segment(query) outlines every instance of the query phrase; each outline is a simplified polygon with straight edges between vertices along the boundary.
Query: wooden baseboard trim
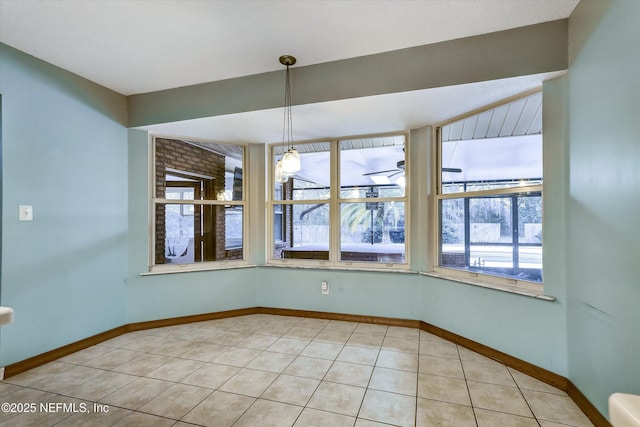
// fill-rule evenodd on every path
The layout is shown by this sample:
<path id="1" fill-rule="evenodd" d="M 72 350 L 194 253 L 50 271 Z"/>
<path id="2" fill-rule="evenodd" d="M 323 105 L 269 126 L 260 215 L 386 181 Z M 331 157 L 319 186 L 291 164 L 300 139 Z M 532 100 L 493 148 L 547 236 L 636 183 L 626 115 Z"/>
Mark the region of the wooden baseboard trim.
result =
<path id="1" fill-rule="evenodd" d="M 464 337 L 425 322 L 421 322 L 421 329 L 459 345 L 475 352 L 504 364 L 519 371 L 531 376 L 559 389 L 566 391 L 567 387 L 567 378 L 507 354 Z"/>
<path id="2" fill-rule="evenodd" d="M 570 397 L 596 427 L 612 427 L 607 420 L 570 380 L 562 376 L 482 344 L 423 321 L 375 316 L 264 307 L 252 307 L 240 309 L 171 318 L 127 324 L 67 345 L 10 365 L 5 367 L 5 378 L 7 378 L 126 333 L 162 327 L 254 314 L 265 314 L 335 320 L 414 328 L 423 330 L 497 361 L 566 392 Z"/>
<path id="3" fill-rule="evenodd" d="M 420 328 L 425 331 L 445 339 L 503 364 L 566 392 L 569 396 L 596 427 L 612 427 L 608 421 L 570 380 L 560 375 L 547 370 L 515 357 L 469 339 L 425 322 L 421 322 Z"/>
<path id="4" fill-rule="evenodd" d="M 419 328 L 420 321 L 405 319 L 384 317 L 364 315 L 348 314 L 302 310 L 262 307 L 256 307 L 257 313 L 265 314 L 300 317 L 315 318 L 328 320 L 345 321 L 376 324 L 402 327 Z"/>
<path id="5" fill-rule="evenodd" d="M 126 325 L 128 332 L 138 331 L 143 330 L 192 323 L 246 315 L 258 313 L 255 307 L 250 308 L 246 308 L 224 311 L 185 316 L 140 322 L 133 323 Z"/>
<path id="6" fill-rule="evenodd" d="M 609 422 L 595 407 L 577 387 L 569 380 L 567 380 L 567 387 L 565 391 L 569 396 L 583 412 L 596 427 L 612 427 Z"/>
<path id="7" fill-rule="evenodd" d="M 5 367 L 4 379 L 18 374 L 42 365 L 89 347 L 116 337 L 128 332 L 127 324 L 119 327 L 106 331 L 52 350 L 12 364 Z"/>
<path id="8" fill-rule="evenodd" d="M 248 308 L 202 314 L 134 323 L 124 325 L 89 337 L 32 357 L 6 366 L 4 374 L 5 379 L 18 374 L 56 360 L 68 355 L 124 334 L 131 332 L 161 327 L 177 325 L 244 315 L 256 313 L 256 307 Z"/>

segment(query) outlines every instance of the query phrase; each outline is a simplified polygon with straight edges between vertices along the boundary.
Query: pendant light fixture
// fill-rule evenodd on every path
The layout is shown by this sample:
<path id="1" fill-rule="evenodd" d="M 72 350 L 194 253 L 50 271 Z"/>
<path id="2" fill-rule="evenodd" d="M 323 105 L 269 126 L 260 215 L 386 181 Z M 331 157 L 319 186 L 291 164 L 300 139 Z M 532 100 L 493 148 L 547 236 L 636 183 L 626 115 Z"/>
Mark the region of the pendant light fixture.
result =
<path id="1" fill-rule="evenodd" d="M 285 89 L 284 115 L 283 124 L 283 143 L 282 148 L 283 154 L 281 158 L 277 161 L 275 169 L 275 178 L 276 182 L 281 183 L 287 182 L 289 178 L 293 176 L 301 170 L 300 156 L 297 150 L 293 146 L 292 111 L 291 83 L 290 80 L 290 67 L 296 63 L 296 58 L 290 55 L 283 55 L 278 59 L 281 64 L 286 66 Z"/>

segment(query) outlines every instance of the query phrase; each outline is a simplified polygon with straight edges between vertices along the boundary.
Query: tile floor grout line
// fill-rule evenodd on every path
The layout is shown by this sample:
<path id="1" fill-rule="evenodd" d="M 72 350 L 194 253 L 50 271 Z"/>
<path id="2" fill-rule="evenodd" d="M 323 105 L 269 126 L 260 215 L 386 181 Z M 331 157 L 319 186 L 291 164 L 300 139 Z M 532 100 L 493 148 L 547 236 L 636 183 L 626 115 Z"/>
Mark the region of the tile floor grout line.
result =
<path id="1" fill-rule="evenodd" d="M 419 334 L 418 337 L 418 351 L 417 356 L 416 379 L 416 393 L 415 404 L 414 415 L 415 413 L 414 420 L 414 426 L 417 426 L 418 422 L 418 409 L 419 395 L 420 363 L 420 343 Z"/>
<path id="2" fill-rule="evenodd" d="M 460 346 L 456 345 L 456 351 L 458 354 L 458 356 L 464 379 L 465 385 L 469 399 L 476 426 L 480 426 L 479 425 L 476 412 L 474 403 L 473 402 L 469 388 L 467 376 L 464 364 L 462 360 L 462 356 L 460 353 Z"/>
<path id="3" fill-rule="evenodd" d="M 541 426 L 540 420 L 539 420 L 530 404 L 524 395 L 520 386 L 510 370 L 507 367 L 507 370 L 510 376 L 516 385 L 517 388 L 520 394 L 525 402 L 538 426 Z"/>
<path id="4" fill-rule="evenodd" d="M 359 416 L 365 399 L 367 395 L 367 391 L 369 391 L 369 386 L 379 359 L 382 351 L 382 344 L 384 343 L 384 339 L 388 330 L 388 327 L 383 336 L 383 340 L 377 353 L 376 358 L 372 366 L 371 374 L 370 375 L 361 401 L 356 414 L 356 423 Z M 414 426 L 415 424 L 415 416 L 414 418 Z M 361 419 L 366 419 L 365 417 Z M 373 421 L 375 420 L 370 420 Z"/>

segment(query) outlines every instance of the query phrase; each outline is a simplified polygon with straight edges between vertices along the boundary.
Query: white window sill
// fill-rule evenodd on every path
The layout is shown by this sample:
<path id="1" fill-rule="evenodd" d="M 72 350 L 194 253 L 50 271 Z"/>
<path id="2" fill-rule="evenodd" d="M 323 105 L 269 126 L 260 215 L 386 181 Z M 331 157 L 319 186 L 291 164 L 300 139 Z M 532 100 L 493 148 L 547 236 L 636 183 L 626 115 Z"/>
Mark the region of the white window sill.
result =
<path id="1" fill-rule="evenodd" d="M 260 265 L 259 268 L 284 268 L 322 270 L 345 271 L 354 271 L 384 273 L 393 273 L 416 274 L 419 272 L 405 268 L 399 268 L 381 267 L 377 268 L 373 266 L 365 266 L 359 265 L 355 266 L 339 265 L 319 265 L 299 264 L 277 263 L 269 263 L 264 265 Z"/>
<path id="2" fill-rule="evenodd" d="M 542 292 L 537 291 L 530 289 L 525 289 L 514 285 L 494 283 L 490 283 L 474 277 L 464 277 L 453 274 L 447 274 L 439 270 L 438 271 L 424 272 L 419 272 L 420 275 L 434 277 L 442 279 L 481 287 L 494 290 L 516 294 L 524 296 L 552 302 L 558 299 L 554 296 L 546 295 Z"/>
<path id="3" fill-rule="evenodd" d="M 206 263 L 202 265 L 188 264 L 172 265 L 154 266 L 150 271 L 141 273 L 140 276 L 148 276 L 170 274 L 195 272 L 208 271 L 228 270 L 233 269 L 255 268 L 257 265 L 242 263 L 211 262 L 213 263 Z"/>

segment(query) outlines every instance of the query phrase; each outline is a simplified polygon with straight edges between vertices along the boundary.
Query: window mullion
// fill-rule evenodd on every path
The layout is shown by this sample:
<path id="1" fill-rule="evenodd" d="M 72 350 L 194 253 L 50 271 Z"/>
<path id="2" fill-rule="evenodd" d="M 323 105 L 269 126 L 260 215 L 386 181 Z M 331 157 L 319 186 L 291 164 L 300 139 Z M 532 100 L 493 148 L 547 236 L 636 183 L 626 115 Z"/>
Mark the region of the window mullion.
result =
<path id="1" fill-rule="evenodd" d="M 543 184 L 539 184 L 530 186 L 510 187 L 485 190 L 456 192 L 454 193 L 438 194 L 438 199 L 453 199 L 467 197 L 479 197 L 495 195 L 506 195 L 541 192 L 543 188 Z"/>
<path id="2" fill-rule="evenodd" d="M 519 262 L 519 234 L 518 211 L 518 196 L 514 194 L 511 198 L 512 229 L 513 259 L 514 274 L 517 275 L 520 269 Z"/>
<path id="3" fill-rule="evenodd" d="M 464 253 L 465 265 L 471 265 L 471 255 L 470 257 L 471 249 L 471 238 L 470 215 L 470 198 L 464 198 Z"/>
<path id="4" fill-rule="evenodd" d="M 329 258 L 330 262 L 334 264 L 338 262 L 340 258 L 340 231 L 341 225 L 340 194 L 340 173 L 339 169 L 340 161 L 340 156 L 339 141 L 331 140 L 330 165 L 330 184 L 331 188 L 330 195 L 330 235 Z"/>
<path id="5" fill-rule="evenodd" d="M 184 199 L 174 199 L 154 198 L 153 201 L 154 204 L 170 204 L 193 205 L 207 205 L 230 206 L 244 206 L 246 202 L 242 201 L 228 201 L 208 200 L 204 200 L 198 199 L 194 200 Z"/>

